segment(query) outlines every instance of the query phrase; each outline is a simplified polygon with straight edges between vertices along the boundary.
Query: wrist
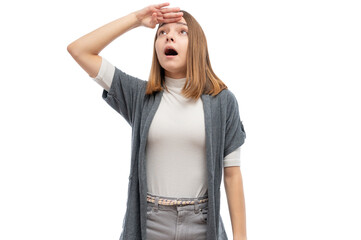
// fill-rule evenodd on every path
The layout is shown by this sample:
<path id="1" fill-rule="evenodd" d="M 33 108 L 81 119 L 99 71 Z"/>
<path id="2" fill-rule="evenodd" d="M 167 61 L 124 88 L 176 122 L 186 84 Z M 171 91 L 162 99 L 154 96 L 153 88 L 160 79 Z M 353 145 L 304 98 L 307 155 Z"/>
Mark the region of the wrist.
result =
<path id="1" fill-rule="evenodd" d="M 234 235 L 233 236 L 233 240 L 247 240 L 247 237 L 246 236 Z"/>
<path id="2" fill-rule="evenodd" d="M 128 15 L 132 18 L 133 23 L 133 27 L 131 28 L 135 28 L 138 27 L 142 25 L 141 23 L 141 19 L 140 21 L 139 19 L 136 12 L 133 12 Z"/>

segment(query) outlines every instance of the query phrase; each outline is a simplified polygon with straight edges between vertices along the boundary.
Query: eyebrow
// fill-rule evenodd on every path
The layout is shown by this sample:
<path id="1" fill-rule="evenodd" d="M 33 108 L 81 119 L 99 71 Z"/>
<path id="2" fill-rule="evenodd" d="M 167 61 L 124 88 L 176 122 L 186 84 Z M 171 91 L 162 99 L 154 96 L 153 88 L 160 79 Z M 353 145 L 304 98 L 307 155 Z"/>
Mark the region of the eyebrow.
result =
<path id="1" fill-rule="evenodd" d="M 187 26 L 189 26 L 185 23 L 181 22 L 174 22 L 177 24 L 181 24 Z M 160 23 L 162 24 L 158 27 L 160 28 L 165 25 L 169 23 Z"/>

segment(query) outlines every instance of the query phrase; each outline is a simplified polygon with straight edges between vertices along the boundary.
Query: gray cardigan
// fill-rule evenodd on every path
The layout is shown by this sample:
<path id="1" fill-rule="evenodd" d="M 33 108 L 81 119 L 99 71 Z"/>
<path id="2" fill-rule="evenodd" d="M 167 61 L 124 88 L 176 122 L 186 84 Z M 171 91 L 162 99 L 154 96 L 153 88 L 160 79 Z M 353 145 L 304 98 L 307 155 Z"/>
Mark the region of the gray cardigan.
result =
<path id="1" fill-rule="evenodd" d="M 146 240 L 146 222 L 147 202 L 146 198 L 147 192 L 145 154 L 145 150 L 149 128 L 153 118 L 162 98 L 163 90 L 151 95 L 145 95 L 147 81 L 132 76 L 127 74 L 115 67 L 115 72 L 109 92 L 103 89 L 102 98 L 126 120 L 132 128 L 131 157 L 131 167 L 129 176 L 128 189 L 127 208 L 123 219 L 122 230 L 120 240 Z M 220 213 L 220 187 L 222 179 L 223 161 L 224 157 L 242 145 L 245 141 L 246 135 L 242 122 L 239 115 L 239 109 L 236 97 L 230 90 L 224 89 L 217 96 L 213 96 L 206 94 L 202 94 L 201 98 L 203 102 L 204 115 L 205 119 L 206 143 L 206 157 L 208 173 L 208 195 L 207 240 L 228 240 L 227 236 Z"/>

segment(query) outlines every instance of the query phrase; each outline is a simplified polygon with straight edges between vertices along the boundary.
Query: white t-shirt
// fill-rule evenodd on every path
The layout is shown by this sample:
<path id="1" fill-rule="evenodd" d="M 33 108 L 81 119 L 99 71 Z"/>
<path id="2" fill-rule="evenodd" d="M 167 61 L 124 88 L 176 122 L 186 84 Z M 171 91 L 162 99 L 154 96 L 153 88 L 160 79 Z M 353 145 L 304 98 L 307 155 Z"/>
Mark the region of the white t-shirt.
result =
<path id="1" fill-rule="evenodd" d="M 181 90 L 186 81 L 186 78 L 176 79 L 165 77 L 165 83 L 169 91 L 165 89 L 159 106 L 151 123 L 148 135 L 146 147 L 146 163 L 148 192 L 152 194 L 167 197 L 199 197 L 205 195 L 208 188 L 207 183 L 206 151 L 205 146 L 205 132 L 203 103 L 200 97 L 197 101 L 186 98 L 181 94 Z M 108 61 L 102 57 L 102 63 L 98 75 L 93 79 L 106 90 L 109 91 L 115 71 L 115 67 Z M 223 167 L 240 166 L 240 147 L 226 156 L 223 162 Z"/>

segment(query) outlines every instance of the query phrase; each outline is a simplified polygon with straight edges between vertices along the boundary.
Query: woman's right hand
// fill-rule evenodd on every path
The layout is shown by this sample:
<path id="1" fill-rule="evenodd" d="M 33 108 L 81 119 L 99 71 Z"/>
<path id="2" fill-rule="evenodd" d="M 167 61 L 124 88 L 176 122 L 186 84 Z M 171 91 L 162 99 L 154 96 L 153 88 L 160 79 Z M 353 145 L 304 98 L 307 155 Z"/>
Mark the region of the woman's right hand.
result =
<path id="1" fill-rule="evenodd" d="M 164 7 L 169 5 L 169 3 L 163 3 L 161 4 L 151 5 L 135 12 L 134 13 L 135 15 L 138 20 L 140 26 L 143 26 L 151 28 L 155 28 L 156 25 L 160 23 L 166 23 L 177 22 L 181 20 L 183 15 L 182 11 L 181 13 L 179 7 L 169 8 L 164 8 Z"/>

